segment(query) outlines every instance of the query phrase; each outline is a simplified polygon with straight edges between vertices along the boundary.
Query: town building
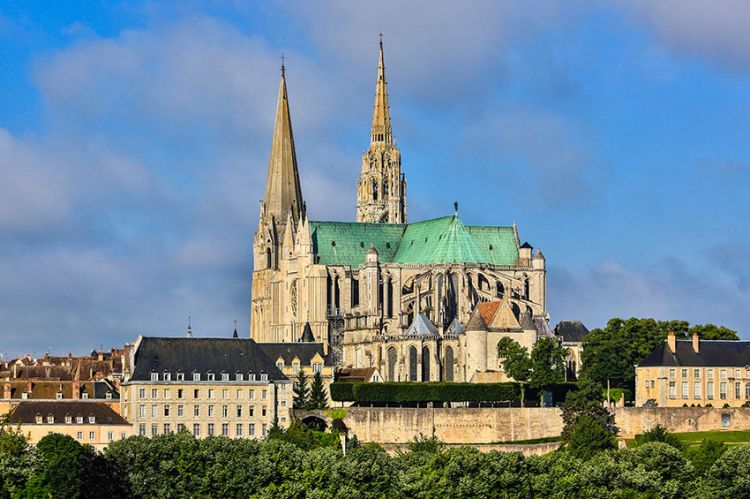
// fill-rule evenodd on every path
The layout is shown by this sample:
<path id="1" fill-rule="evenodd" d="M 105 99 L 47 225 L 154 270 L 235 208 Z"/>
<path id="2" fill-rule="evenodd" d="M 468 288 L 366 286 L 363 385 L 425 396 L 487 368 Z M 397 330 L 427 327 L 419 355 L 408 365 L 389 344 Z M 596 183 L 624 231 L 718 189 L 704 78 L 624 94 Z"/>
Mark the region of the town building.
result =
<path id="1" fill-rule="evenodd" d="M 108 405 L 100 402 L 77 400 L 53 401 L 35 401 L 27 400 L 18 403 L 8 417 L 8 424 L 17 428 L 29 439 L 30 444 L 36 444 L 45 436 L 52 433 L 57 433 L 70 436 L 83 444 L 88 444 L 100 451 L 113 441 L 123 439 L 132 435 L 132 425 Z"/>
<path id="2" fill-rule="evenodd" d="M 582 365 L 583 340 L 590 332 L 581 321 L 573 320 L 563 320 L 555 326 L 553 333 L 560 341 L 562 346 L 567 349 L 566 370 L 565 375 L 567 381 L 576 381 Z"/>
<path id="3" fill-rule="evenodd" d="M 298 342 L 292 343 L 258 343 L 258 345 L 284 375 L 296 385 L 302 371 L 309 381 L 319 372 L 330 400 L 330 392 L 328 388 L 334 380 L 334 367 L 323 343 L 314 341 L 311 329 L 307 324 Z"/>
<path id="4" fill-rule="evenodd" d="M 132 372 L 122 383 L 121 415 L 134 424 L 134 432 L 139 435 L 154 436 L 183 430 L 191 432 L 195 437 L 224 436 L 236 438 L 263 438 L 275 423 L 282 427 L 288 427 L 291 422 L 293 395 L 292 384 L 254 340 L 235 338 L 190 338 L 138 337 L 132 352 Z"/>
<path id="5" fill-rule="evenodd" d="M 647 357 L 636 367 L 635 396 L 637 406 L 677 407 L 688 406 L 739 407 L 750 402 L 750 341 L 701 340 L 696 334 L 689 340 L 677 340 L 674 333 L 670 333 L 666 341 Z"/>
<path id="6" fill-rule="evenodd" d="M 296 343 L 308 323 L 315 341 L 322 344 L 335 367 L 376 368 L 388 380 L 473 381 L 502 379 L 493 341 L 501 330 L 531 346 L 538 336 L 551 334 L 547 322 L 545 257 L 528 243 L 522 243 L 516 226 L 475 226 L 463 224 L 455 202 L 453 215 L 412 223 L 407 222 L 406 181 L 391 121 L 381 39 L 369 149 L 363 155 L 356 196 L 356 222 L 311 221 L 303 198 L 292 129 L 285 70 L 282 66 L 275 124 L 264 196 L 253 244 L 254 268 L 252 282 L 251 337 L 260 343 Z M 501 315 L 490 318 L 489 331 L 471 331 L 468 325 L 480 305 L 488 303 Z"/>
<path id="7" fill-rule="evenodd" d="M 0 366 L 0 414 L 7 414 L 22 400 L 95 400 L 107 403 L 115 412 L 119 411 L 119 383 L 122 376 L 128 346 L 123 349 L 113 349 L 109 352 L 92 351 L 90 355 L 82 356 L 51 356 L 47 354 L 41 358 L 33 358 L 27 355 L 9 361 Z"/>

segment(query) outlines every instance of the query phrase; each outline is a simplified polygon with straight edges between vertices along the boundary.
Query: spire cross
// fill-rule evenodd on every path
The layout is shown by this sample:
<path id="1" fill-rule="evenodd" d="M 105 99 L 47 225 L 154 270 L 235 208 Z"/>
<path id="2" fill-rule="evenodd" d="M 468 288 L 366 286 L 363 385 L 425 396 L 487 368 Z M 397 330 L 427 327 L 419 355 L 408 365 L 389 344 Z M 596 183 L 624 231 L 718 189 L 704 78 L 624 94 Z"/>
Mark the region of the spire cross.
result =
<path id="1" fill-rule="evenodd" d="M 285 72 L 285 56 L 283 52 L 281 54 L 280 60 L 281 58 L 281 70 L 283 76 Z"/>
<path id="2" fill-rule="evenodd" d="M 382 32 L 379 33 L 380 44 L 382 47 L 383 41 L 383 36 Z"/>

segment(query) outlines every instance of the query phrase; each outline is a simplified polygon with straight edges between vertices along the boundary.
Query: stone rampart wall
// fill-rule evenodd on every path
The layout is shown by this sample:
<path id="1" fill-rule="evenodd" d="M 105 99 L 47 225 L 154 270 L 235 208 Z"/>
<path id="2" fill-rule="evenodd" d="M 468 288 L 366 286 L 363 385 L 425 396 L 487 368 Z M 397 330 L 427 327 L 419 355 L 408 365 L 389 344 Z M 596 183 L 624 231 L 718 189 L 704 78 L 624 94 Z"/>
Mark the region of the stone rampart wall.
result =
<path id="1" fill-rule="evenodd" d="M 726 430 L 733 431 L 750 429 L 750 408 L 696 408 L 692 407 L 668 408 L 625 407 L 613 409 L 616 423 L 620 429 L 620 437 L 632 437 L 650 429 L 658 424 L 672 432 L 688 432 Z M 729 425 L 723 427 L 722 418 Z"/>
<path id="2" fill-rule="evenodd" d="M 350 407 L 345 409 L 346 415 L 343 421 L 347 428 L 349 437 L 356 435 L 360 441 L 397 446 L 408 442 L 420 434 L 430 436 L 434 430 L 436 436 L 449 445 L 485 445 L 509 442 L 559 436 L 562 429 L 561 411 L 556 408 L 376 408 Z M 672 432 L 687 432 L 725 430 L 750 430 L 750 408 L 653 408 L 625 407 L 612 409 L 621 437 L 628 438 L 648 430 L 659 424 Z M 323 411 L 307 412 L 294 411 L 298 417 L 317 416 L 331 424 L 330 415 Z"/>
<path id="3" fill-rule="evenodd" d="M 434 427 L 435 435 L 448 444 L 484 444 L 558 436 L 563 428 L 559 409 L 551 408 L 504 408 L 500 409 L 478 408 L 348 408 L 344 420 L 350 435 L 356 435 L 360 441 L 397 444 L 407 442 L 420 434 L 431 436 Z"/>

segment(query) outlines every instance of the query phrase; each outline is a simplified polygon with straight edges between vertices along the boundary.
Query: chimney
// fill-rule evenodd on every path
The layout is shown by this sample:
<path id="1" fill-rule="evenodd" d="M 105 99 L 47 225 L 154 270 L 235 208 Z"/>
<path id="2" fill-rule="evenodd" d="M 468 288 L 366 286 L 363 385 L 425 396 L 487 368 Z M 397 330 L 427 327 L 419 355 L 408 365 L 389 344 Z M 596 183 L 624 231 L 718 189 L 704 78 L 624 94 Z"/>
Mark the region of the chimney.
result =
<path id="1" fill-rule="evenodd" d="M 696 333 L 695 332 L 692 336 L 692 346 L 695 353 L 699 353 L 700 342 L 700 338 L 698 334 Z"/>
<path id="2" fill-rule="evenodd" d="M 669 332 L 667 338 L 668 347 L 672 353 L 676 353 L 676 336 L 674 332 Z"/>

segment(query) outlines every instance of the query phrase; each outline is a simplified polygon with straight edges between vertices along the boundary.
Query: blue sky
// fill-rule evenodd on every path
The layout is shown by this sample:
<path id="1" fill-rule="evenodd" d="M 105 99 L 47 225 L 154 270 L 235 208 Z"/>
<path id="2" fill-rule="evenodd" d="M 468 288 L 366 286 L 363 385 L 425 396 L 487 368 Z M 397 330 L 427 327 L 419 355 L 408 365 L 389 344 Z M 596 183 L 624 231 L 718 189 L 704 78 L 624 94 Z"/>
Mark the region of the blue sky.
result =
<path id="1" fill-rule="evenodd" d="M 234 319 L 243 332 L 249 329 L 251 249 L 270 146 L 281 51 L 286 54 L 288 82 L 303 191 L 312 219 L 352 220 L 361 153 L 367 146 L 375 80 L 378 32 L 383 32 L 393 122 L 408 183 L 409 219 L 416 220 L 446 215 L 457 199 L 466 224 L 518 224 L 521 237 L 542 249 L 547 259 L 550 320 L 581 319 L 592 329 L 614 316 L 639 316 L 728 325 L 749 339 L 750 271 L 744 260 L 750 250 L 749 211 L 750 163 L 750 5 L 740 0 L 709 2 L 686 0 L 599 2 L 578 1 L 437 3 L 433 2 L 307 2 L 251 3 L 214 0 L 206 2 L 6 2 L 0 5 L 0 284 L 1 353 L 80 352 L 130 342 L 138 335 L 181 335 L 190 314 L 197 335 L 230 335 Z"/>

